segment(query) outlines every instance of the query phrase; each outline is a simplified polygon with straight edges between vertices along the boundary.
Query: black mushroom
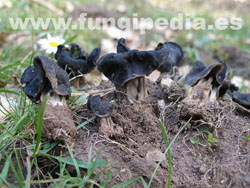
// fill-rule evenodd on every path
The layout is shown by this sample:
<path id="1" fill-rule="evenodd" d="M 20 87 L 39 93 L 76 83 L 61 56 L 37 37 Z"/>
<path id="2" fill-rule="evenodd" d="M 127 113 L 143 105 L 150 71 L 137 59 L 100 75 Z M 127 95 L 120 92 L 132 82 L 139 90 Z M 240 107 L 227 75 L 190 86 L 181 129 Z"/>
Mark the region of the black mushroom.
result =
<path id="1" fill-rule="evenodd" d="M 28 67 L 24 72 L 21 79 L 22 84 L 26 84 L 23 88 L 24 91 L 30 99 L 34 102 L 39 104 L 40 102 L 44 101 L 45 97 L 48 96 L 48 100 L 44 111 L 43 122 L 43 131 L 44 135 L 51 139 L 65 141 L 69 141 L 76 136 L 76 132 L 74 123 L 72 119 L 70 111 L 66 103 L 66 99 L 71 95 L 68 74 L 52 60 L 46 57 L 42 56 L 35 57 L 33 62 L 34 66 Z"/>
<path id="2" fill-rule="evenodd" d="M 166 42 L 164 43 L 159 43 L 155 50 L 159 51 L 159 50 L 164 52 L 167 54 L 169 54 L 167 59 L 163 62 L 163 64 L 156 69 L 162 73 L 168 73 L 172 74 L 174 66 L 175 67 L 181 66 L 183 58 L 184 53 L 183 52 L 182 48 L 177 44 L 173 42 Z"/>
<path id="3" fill-rule="evenodd" d="M 55 56 L 58 65 L 62 68 L 68 73 L 70 78 L 74 78 L 80 77 L 85 74 L 89 73 L 94 70 L 96 66 L 96 62 L 100 55 L 100 49 L 96 48 L 89 54 L 83 50 L 76 44 L 71 44 L 71 48 L 69 49 L 62 45 L 59 45 L 56 53 Z"/>
<path id="4" fill-rule="evenodd" d="M 29 66 L 24 72 L 21 77 L 21 82 L 24 86 L 23 85 L 23 90 L 25 93 L 30 99 L 33 103 L 39 103 L 40 99 L 40 96 L 37 95 L 40 88 L 40 77 L 34 66 Z"/>
<path id="5" fill-rule="evenodd" d="M 238 88 L 230 82 L 229 77 L 229 69 L 226 63 L 222 62 L 217 63 L 211 65 L 207 67 L 203 62 L 199 61 L 197 61 L 187 76 L 186 75 L 185 82 L 189 85 L 193 86 L 198 86 L 198 89 L 203 90 L 203 94 L 207 95 L 206 96 L 207 99 L 210 98 L 209 100 L 214 100 L 223 97 L 226 92 L 232 93 L 232 92 L 237 90 Z M 204 96 L 197 96 L 202 98 L 206 97 Z"/>
<path id="6" fill-rule="evenodd" d="M 55 57 L 59 66 L 67 71 L 73 71 L 74 74 L 86 74 L 90 72 L 95 68 L 97 59 L 99 58 L 100 53 L 100 49 L 96 48 L 89 54 L 83 50 L 76 44 L 71 44 L 71 48 L 69 49 L 62 45 L 59 45 Z"/>
<path id="7" fill-rule="evenodd" d="M 96 116 L 101 117 L 105 117 L 109 116 L 112 112 L 114 105 L 111 101 L 101 102 L 101 99 L 100 95 L 96 95 L 92 96 L 88 99 L 87 106 Z"/>
<path id="8" fill-rule="evenodd" d="M 147 96 L 147 91 L 145 83 L 145 76 L 151 74 L 155 70 L 165 61 L 169 54 L 164 51 L 160 50 L 145 51 L 131 50 L 125 45 L 125 39 L 119 39 L 117 47 L 117 53 L 111 53 L 107 54 L 100 58 L 97 64 L 97 69 L 101 72 L 114 84 L 115 84 L 116 90 L 118 94 L 125 95 L 129 102 L 133 103 L 136 100 L 140 100 Z"/>
<path id="9" fill-rule="evenodd" d="M 233 100 L 237 103 L 248 109 L 250 109 L 250 93 L 249 93 L 233 92 Z"/>

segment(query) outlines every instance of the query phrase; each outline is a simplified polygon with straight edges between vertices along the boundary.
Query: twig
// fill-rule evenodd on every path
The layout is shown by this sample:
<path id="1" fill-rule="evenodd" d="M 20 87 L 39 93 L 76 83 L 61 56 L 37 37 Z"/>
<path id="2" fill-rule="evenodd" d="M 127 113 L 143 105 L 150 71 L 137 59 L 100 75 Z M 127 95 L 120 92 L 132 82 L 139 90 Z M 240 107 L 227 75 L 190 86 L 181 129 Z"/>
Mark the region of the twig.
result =
<path id="1" fill-rule="evenodd" d="M 120 150 L 121 148 L 124 152 L 128 153 L 126 152 L 128 151 L 133 154 L 138 155 L 137 153 L 132 150 L 128 148 L 124 145 L 120 143 L 113 140 L 112 140 L 106 136 L 99 136 L 104 139 L 109 143 L 114 144 L 120 147 Z"/>
<path id="2" fill-rule="evenodd" d="M 76 79 L 84 76 L 85 75 L 82 74 L 78 75 L 70 79 L 69 82 L 70 82 Z"/>
<path id="3" fill-rule="evenodd" d="M 240 156 L 241 151 L 240 153 L 240 138 L 245 132 L 249 133 L 250 129 L 246 129 L 248 130 L 244 130 L 239 134 L 238 139 L 238 147 L 237 145 L 238 149 L 238 153 Z"/>
<path id="4" fill-rule="evenodd" d="M 209 185 L 206 179 L 208 174 L 214 167 L 215 166 L 211 165 L 211 168 L 208 169 L 204 175 L 202 181 L 204 180 L 206 185 L 208 186 L 206 187 L 211 187 L 213 186 Z M 213 162 L 210 164 L 214 164 L 215 160 L 215 156 L 213 159 Z"/>
<path id="5" fill-rule="evenodd" d="M 33 51 L 30 51 L 22 60 L 20 63 L 21 64 L 23 64 L 30 55 L 32 55 Z"/>
<path id="6" fill-rule="evenodd" d="M 80 92 L 72 93 L 71 96 L 75 97 L 82 96 L 84 94 L 92 95 L 102 93 L 107 93 L 108 91 L 108 93 L 113 91 L 116 89 L 114 87 L 112 88 L 101 90 L 94 90 L 84 93 L 86 92 Z"/>

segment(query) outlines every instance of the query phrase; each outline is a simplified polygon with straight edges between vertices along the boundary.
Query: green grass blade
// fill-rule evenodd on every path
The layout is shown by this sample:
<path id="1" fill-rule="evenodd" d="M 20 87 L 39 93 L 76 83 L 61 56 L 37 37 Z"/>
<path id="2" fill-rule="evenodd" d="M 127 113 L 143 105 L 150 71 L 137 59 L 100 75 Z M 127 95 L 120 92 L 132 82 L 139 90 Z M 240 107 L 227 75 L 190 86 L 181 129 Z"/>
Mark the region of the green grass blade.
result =
<path id="1" fill-rule="evenodd" d="M 139 178 L 141 177 L 136 177 L 138 178 L 134 178 L 128 181 L 117 185 L 112 187 L 113 188 L 121 188 L 129 185 L 141 179 Z"/>
<path id="2" fill-rule="evenodd" d="M 73 165 L 74 167 L 74 163 L 71 158 L 67 158 L 54 156 L 47 154 L 39 152 L 38 154 L 37 152 L 37 156 L 41 156 L 46 157 L 57 160 L 57 161 L 61 161 L 60 160 L 65 163 L 69 165 Z M 82 161 L 78 160 L 76 160 L 78 164 L 79 167 L 84 169 L 88 169 L 89 167 L 89 163 L 87 162 Z M 102 161 L 98 161 L 96 164 L 96 168 L 103 167 L 105 166 L 107 162 L 104 160 L 100 160 Z"/>
<path id="3" fill-rule="evenodd" d="M 64 174 L 65 169 L 66 171 L 66 163 L 64 163 L 61 161 L 59 161 L 60 165 L 60 171 L 59 178 L 61 178 Z"/>
<path id="4" fill-rule="evenodd" d="M 98 173 L 97 173 L 93 179 L 94 181 L 98 181 L 96 180 L 109 169 L 111 169 L 114 164 L 115 163 L 110 163 L 112 164 L 108 165 Z M 104 187 L 105 187 L 104 183 L 102 183 L 101 186 Z M 90 188 L 94 187 L 93 186 L 92 184 Z M 109 177 L 105 178 L 108 179 L 108 178 Z"/>
<path id="5" fill-rule="evenodd" d="M 14 63 L 3 67 L 1 69 L 0 67 L 0 72 L 2 72 L 11 68 L 13 68 L 20 65 L 19 61 L 18 63 Z"/>
<path id="6" fill-rule="evenodd" d="M 22 169 L 23 169 L 21 164 L 19 156 L 15 147 L 14 145 L 14 150 L 16 158 L 17 166 L 18 173 L 22 180 L 23 179 L 24 181 L 24 177 Z"/>
<path id="7" fill-rule="evenodd" d="M 89 156 L 89 165 L 90 163 L 88 170 L 88 175 L 89 177 L 93 174 L 96 167 L 96 165 L 100 158 L 101 152 L 103 150 L 100 149 L 97 154 L 96 157 L 95 161 L 92 163 L 91 160 L 92 156 Z M 92 154 L 92 145 L 91 147 L 91 152 L 88 152 Z"/>
<path id="8" fill-rule="evenodd" d="M 5 185 L 7 185 L 8 188 L 19 188 L 17 187 L 16 186 L 9 183 L 9 181 L 8 183 L 6 179 L 3 179 L 0 175 L 0 180 L 2 180 Z M 0 183 L 0 185 L 1 185 L 1 184 Z"/>
<path id="9" fill-rule="evenodd" d="M 20 93 L 18 92 L 21 92 L 17 89 L 4 88 L 0 88 L 0 93 L 11 93 L 12 94 L 19 95 Z"/>
<path id="10" fill-rule="evenodd" d="M 34 157 L 37 154 L 40 147 L 42 134 L 42 128 L 43 120 L 43 116 L 47 101 L 48 101 L 48 96 L 46 96 L 44 101 L 42 103 L 40 107 L 40 111 L 39 109 L 36 125 L 36 143 L 34 151 L 32 156 Z"/>
<path id="11" fill-rule="evenodd" d="M 191 120 L 193 118 L 191 117 L 185 124 L 184 126 L 180 128 L 180 129 L 171 142 L 165 151 L 163 156 L 162 156 L 155 169 L 153 175 L 152 175 L 148 185 L 147 188 L 150 188 L 151 184 L 156 173 L 158 168 L 159 168 L 160 165 L 164 158 L 164 157 L 174 142 L 178 136 L 182 131 L 188 124 Z"/>
<path id="12" fill-rule="evenodd" d="M 80 179 L 81 175 L 80 171 L 79 166 L 72 151 L 69 145 L 67 144 L 69 143 L 66 143 L 68 151 L 69 151 L 71 157 L 75 167 L 77 174 L 77 175 Z"/>
<path id="13" fill-rule="evenodd" d="M 78 130 L 86 125 L 92 121 L 95 117 L 93 117 L 80 124 L 76 127 L 76 130 Z"/>
<path id="14" fill-rule="evenodd" d="M 143 178 L 142 176 L 141 179 L 141 180 L 143 184 L 144 188 L 148 187 L 147 183 L 146 182 Z"/>
<path id="15" fill-rule="evenodd" d="M 40 181 L 40 177 L 39 166 L 37 160 L 37 158 L 33 158 L 35 166 L 36 173 L 38 181 Z M 39 182 L 39 187 L 41 188 L 41 184 Z M 31 164 L 31 168 L 32 170 L 32 166 Z M 32 162 L 33 162 L 33 161 L 32 160 Z M 30 179 L 30 181 L 31 181 L 31 180 Z"/>
<path id="16" fill-rule="evenodd" d="M 248 136 L 248 137 L 245 142 L 244 145 L 244 147 L 247 147 L 248 143 L 249 145 L 250 139 L 250 132 Z"/>
<path id="17" fill-rule="evenodd" d="M 58 143 L 59 142 L 53 142 L 53 143 L 49 145 L 49 147 L 42 150 L 40 151 L 43 153 L 47 153 L 53 149 Z"/>
<path id="18" fill-rule="evenodd" d="M 0 25 L 0 33 L 1 33 L 4 27 L 4 23 Z"/>
<path id="19" fill-rule="evenodd" d="M 172 163 L 171 152 L 169 148 L 168 153 L 168 162 L 169 166 L 168 173 L 169 171 L 168 182 L 168 188 L 172 187 L 171 186 L 172 169 Z M 164 125 L 163 124 L 161 120 L 159 120 L 159 124 L 161 128 L 161 132 L 162 131 L 166 146 L 167 149 L 169 146 L 169 140 L 167 134 L 167 132 Z"/>
<path id="20" fill-rule="evenodd" d="M 24 124 L 25 125 L 29 120 L 29 118 L 28 113 L 27 113 L 23 115 L 16 124 L 16 125 L 13 129 L 12 128 L 10 132 L 13 134 L 18 130 L 20 130 Z"/>
<path id="21" fill-rule="evenodd" d="M 106 176 L 105 180 L 101 185 L 101 187 L 106 187 L 108 183 L 112 177 L 113 173 L 111 170 L 108 170 L 108 172 Z"/>
<path id="22" fill-rule="evenodd" d="M 67 44 L 71 42 L 78 37 L 78 35 L 74 35 L 70 37 L 63 43 L 66 44 Z"/>
<path id="23" fill-rule="evenodd" d="M 11 160 L 9 160 L 10 166 L 18 182 L 20 188 L 24 188 L 23 184 L 23 180 L 18 174 Z"/>
<path id="24" fill-rule="evenodd" d="M 10 153 L 7 157 L 7 159 L 2 170 L 0 175 L 1 179 L 6 179 L 6 178 L 8 174 L 10 164 L 9 161 L 10 161 L 12 157 L 12 153 Z M 0 184 L 1 186 L 3 182 L 0 180 Z"/>
<path id="25" fill-rule="evenodd" d="M 9 135 L 13 137 L 13 136 L 17 130 L 18 130 L 29 121 L 29 117 L 27 112 L 26 114 L 23 115 L 18 121 L 13 128 L 12 128 L 1 135 L 0 136 L 0 142 L 2 142 L 2 140 L 7 139 L 5 138 Z"/>
<path id="26" fill-rule="evenodd" d="M 31 179 L 31 166 L 30 157 L 27 157 L 27 170 L 26 181 L 29 182 Z M 26 185 L 25 183 L 25 188 L 30 188 L 30 183 L 27 183 Z"/>
<path id="27" fill-rule="evenodd" d="M 92 168 L 92 160 L 91 162 L 92 158 L 92 145 L 90 145 L 90 147 L 88 155 L 88 169 L 89 169 L 87 173 L 88 173 L 88 177 L 90 177 L 92 174 L 90 169 Z"/>

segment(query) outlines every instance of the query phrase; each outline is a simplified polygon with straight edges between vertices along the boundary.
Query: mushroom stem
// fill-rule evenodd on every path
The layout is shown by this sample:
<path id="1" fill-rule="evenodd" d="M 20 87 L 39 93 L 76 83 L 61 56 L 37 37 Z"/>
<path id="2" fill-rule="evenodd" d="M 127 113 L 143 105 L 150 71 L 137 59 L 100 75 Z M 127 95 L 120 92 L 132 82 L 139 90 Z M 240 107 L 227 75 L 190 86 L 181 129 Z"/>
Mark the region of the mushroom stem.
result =
<path id="1" fill-rule="evenodd" d="M 72 144 L 76 134 L 76 132 L 74 124 L 72 120 L 72 116 L 69 108 L 66 102 L 66 98 L 58 95 L 55 92 L 51 91 L 53 92 L 46 93 L 42 93 L 41 100 L 43 101 L 46 96 L 49 95 L 48 100 L 44 110 L 43 121 L 43 133 L 47 135 L 46 136 L 55 140 L 64 141 L 70 144 Z"/>
<path id="2" fill-rule="evenodd" d="M 80 80 L 78 79 L 76 79 L 76 84 L 75 82 L 76 88 L 80 88 Z"/>
<path id="3" fill-rule="evenodd" d="M 44 100 L 47 95 L 49 95 L 48 99 L 47 104 L 52 104 L 50 105 L 55 106 L 57 105 L 62 106 L 67 105 L 66 102 L 66 101 L 65 97 L 61 97 L 57 95 L 57 94 L 52 91 L 53 92 L 46 93 L 48 92 L 43 92 L 41 96 L 41 101 L 45 101 Z"/>
<path id="4" fill-rule="evenodd" d="M 116 89 L 118 94 L 118 98 L 124 98 L 124 94 L 125 95 L 127 100 L 131 103 L 135 103 L 133 102 L 137 100 L 139 101 L 144 99 L 148 94 L 145 82 L 145 77 L 143 76 L 139 77 L 137 77 L 126 82 L 124 86 L 122 86 L 116 85 Z"/>

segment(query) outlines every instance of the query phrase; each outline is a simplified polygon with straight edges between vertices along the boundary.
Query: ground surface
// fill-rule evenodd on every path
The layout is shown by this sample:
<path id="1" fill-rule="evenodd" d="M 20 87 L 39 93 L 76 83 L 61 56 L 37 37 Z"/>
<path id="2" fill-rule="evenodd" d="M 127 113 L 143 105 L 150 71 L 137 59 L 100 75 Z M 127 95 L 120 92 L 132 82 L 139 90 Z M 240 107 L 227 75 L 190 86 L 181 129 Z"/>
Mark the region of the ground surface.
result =
<path id="1" fill-rule="evenodd" d="M 185 130 L 179 136 L 171 148 L 173 169 L 172 187 L 250 187 L 250 181 L 249 177 L 250 169 L 250 145 L 244 145 L 248 137 L 250 122 L 250 112 L 246 110 L 242 112 L 239 106 L 225 97 L 217 106 L 207 103 L 203 109 L 203 114 L 206 114 L 205 118 L 201 116 L 192 120 Z M 87 126 L 90 131 L 88 135 L 78 137 L 75 144 L 75 154 L 77 159 L 87 161 L 89 147 L 93 145 L 93 151 L 95 155 L 102 148 L 102 158 L 107 159 L 109 163 L 114 163 L 113 168 L 115 172 L 109 186 L 117 184 L 139 176 L 143 177 L 145 181 L 149 181 L 157 163 L 160 159 L 166 149 L 161 130 L 158 121 L 162 112 L 165 117 L 165 125 L 169 135 L 170 140 L 177 134 L 173 132 L 175 126 L 179 127 L 185 123 L 189 117 L 187 114 L 198 107 L 193 105 L 191 110 L 188 102 L 184 103 L 181 99 L 178 103 L 171 102 L 165 106 L 165 112 L 159 111 L 156 101 L 160 100 L 161 96 L 167 95 L 156 85 L 149 82 L 150 94 L 143 102 L 131 105 L 117 104 L 111 116 L 103 118 L 96 117 L 95 121 Z M 163 187 L 167 184 L 168 170 L 168 164 L 165 158 L 159 168 L 153 182 L 152 187 Z M 78 107 L 77 114 L 83 117 L 91 117 L 93 116 L 86 106 Z M 208 141 L 208 133 L 211 133 L 216 141 L 215 143 Z M 137 182 L 132 187 L 143 187 L 143 184 Z M 210 113 L 216 116 L 213 121 L 208 118 Z M 179 108 L 179 111 L 173 109 L 173 106 Z M 200 139 L 195 143 L 191 142 L 195 139 Z M 104 176 L 99 179 L 103 181 Z M 172 116 L 177 118 L 168 118 Z"/>

